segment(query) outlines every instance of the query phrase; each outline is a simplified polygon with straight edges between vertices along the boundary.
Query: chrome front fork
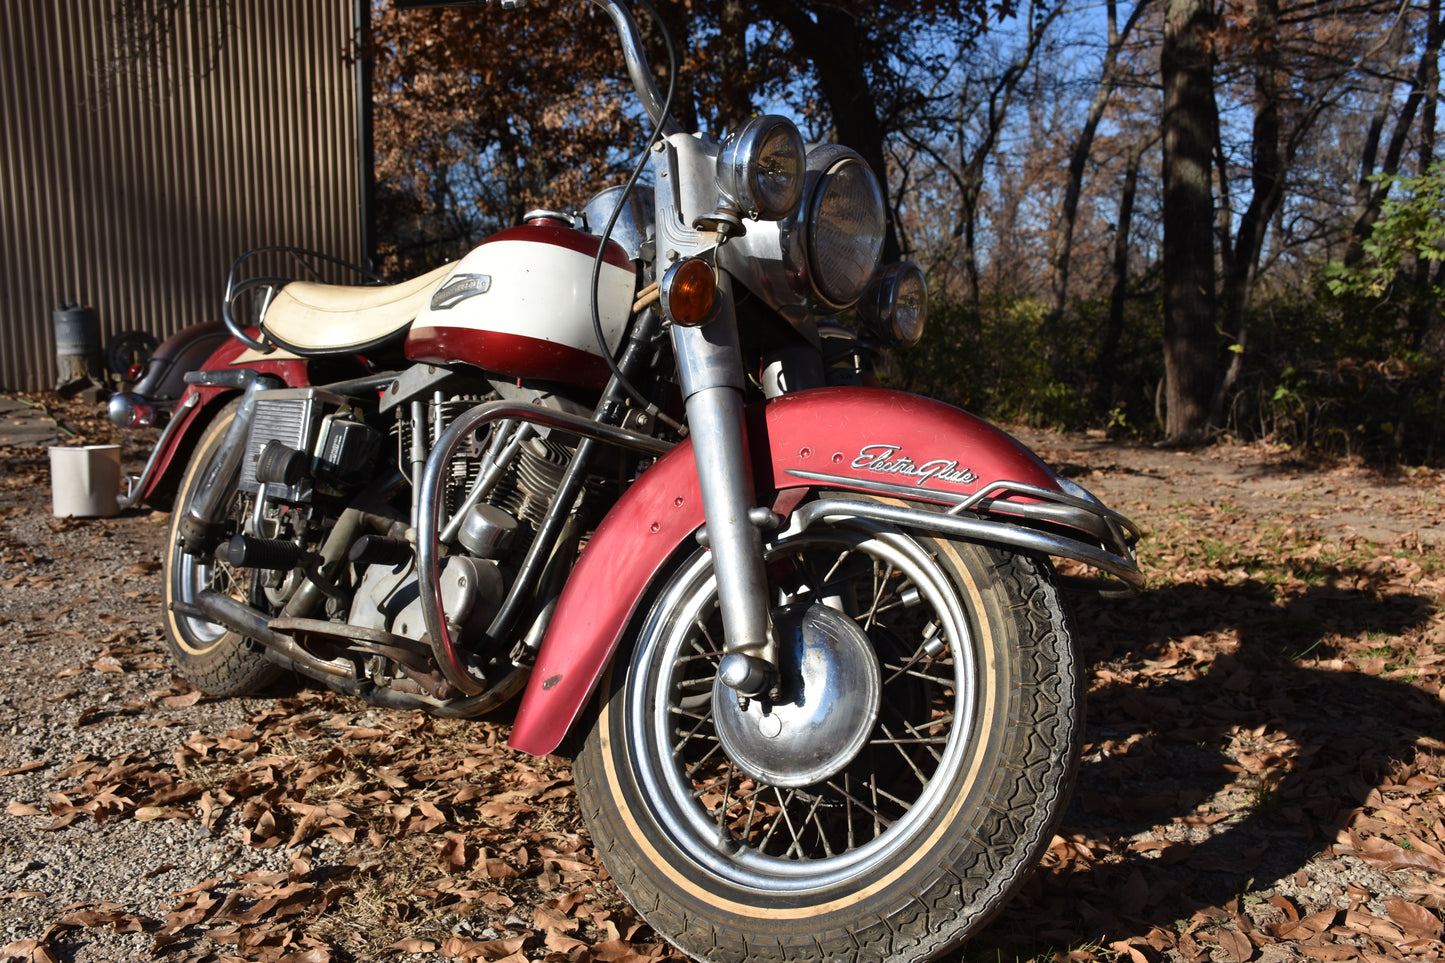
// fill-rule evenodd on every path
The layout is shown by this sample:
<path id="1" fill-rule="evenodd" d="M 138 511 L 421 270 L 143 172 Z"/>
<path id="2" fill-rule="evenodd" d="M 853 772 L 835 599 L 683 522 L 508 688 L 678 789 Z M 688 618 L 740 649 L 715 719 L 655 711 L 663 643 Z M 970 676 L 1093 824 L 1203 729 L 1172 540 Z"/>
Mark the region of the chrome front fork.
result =
<path id="1" fill-rule="evenodd" d="M 701 327 L 673 326 L 672 333 L 706 520 L 700 539 L 712 554 L 725 640 L 725 653 L 719 668 L 719 680 L 742 696 L 759 696 L 776 685 L 777 646 L 770 615 L 770 599 L 764 565 L 761 529 L 777 521 L 769 510 L 756 508 L 743 415 L 743 368 L 728 276 L 721 273 L 718 294 L 723 307 L 721 316 Z"/>

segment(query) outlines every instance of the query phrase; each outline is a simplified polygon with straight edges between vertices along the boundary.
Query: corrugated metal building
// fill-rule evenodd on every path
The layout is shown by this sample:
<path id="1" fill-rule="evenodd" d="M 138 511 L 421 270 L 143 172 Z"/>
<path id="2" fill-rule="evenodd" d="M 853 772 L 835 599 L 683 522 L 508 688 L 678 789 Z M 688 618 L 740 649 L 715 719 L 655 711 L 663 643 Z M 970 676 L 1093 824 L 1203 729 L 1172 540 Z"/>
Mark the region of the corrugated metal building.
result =
<path id="1" fill-rule="evenodd" d="M 57 373 L 51 313 L 65 301 L 92 305 L 100 317 L 102 341 L 120 331 L 141 330 L 163 337 L 192 322 L 217 318 L 226 275 L 235 256 L 257 246 L 286 242 L 357 262 L 363 250 L 362 165 L 359 156 L 356 16 L 369 5 L 348 0 L 3 0 L 0 11 L 0 387 L 32 391 L 54 387 Z"/>

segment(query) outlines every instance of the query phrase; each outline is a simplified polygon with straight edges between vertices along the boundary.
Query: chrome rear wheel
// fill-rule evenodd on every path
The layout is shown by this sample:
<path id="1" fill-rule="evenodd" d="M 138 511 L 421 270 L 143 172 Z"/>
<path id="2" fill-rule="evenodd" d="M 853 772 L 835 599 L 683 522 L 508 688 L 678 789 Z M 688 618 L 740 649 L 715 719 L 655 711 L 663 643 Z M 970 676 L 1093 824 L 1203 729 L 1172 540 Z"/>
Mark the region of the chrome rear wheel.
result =
<path id="1" fill-rule="evenodd" d="M 260 590 L 255 572 L 248 569 L 237 569 L 210 554 L 200 555 L 185 552 L 179 524 L 210 462 L 219 456 L 228 429 L 239 407 L 233 402 L 222 409 L 205 429 L 182 478 L 171 516 L 166 553 L 162 560 L 163 588 L 163 614 L 169 652 L 181 674 L 203 692 L 220 696 L 240 695 L 258 690 L 280 676 L 281 670 L 263 656 L 260 645 L 221 625 L 175 609 L 177 602 L 183 610 L 191 608 L 202 590 L 211 590 L 249 604 L 257 603 Z M 227 516 L 238 523 L 249 513 L 250 498 L 233 487 L 227 497 Z"/>

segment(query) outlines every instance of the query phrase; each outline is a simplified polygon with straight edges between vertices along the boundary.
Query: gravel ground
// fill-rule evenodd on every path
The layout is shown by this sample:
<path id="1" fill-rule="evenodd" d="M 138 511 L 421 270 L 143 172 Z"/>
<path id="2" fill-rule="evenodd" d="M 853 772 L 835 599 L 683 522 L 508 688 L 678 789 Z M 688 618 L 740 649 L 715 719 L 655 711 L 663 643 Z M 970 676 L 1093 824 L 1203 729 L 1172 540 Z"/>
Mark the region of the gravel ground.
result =
<path id="1" fill-rule="evenodd" d="M 283 849 L 259 850 L 243 846 L 234 823 L 208 830 L 197 821 L 78 820 L 57 831 L 45 831 L 52 817 L 14 814 L 27 805 L 47 810 L 47 794 L 68 783 L 61 774 L 74 763 L 130 755 L 167 757 L 187 733 L 218 735 L 241 726 L 270 699 L 233 699 L 168 707 L 166 698 L 184 704 L 187 687 L 165 665 L 158 615 L 158 557 L 164 538 L 164 517 L 139 509 L 111 519 L 55 519 L 50 513 L 47 457 L 43 448 L 11 450 L 0 485 L 0 646 L 8 681 L 0 691 L 0 772 L 0 790 L 10 814 L 0 818 L 0 945 L 44 937 L 51 923 L 71 908 L 119 903 L 145 915 L 164 916 L 177 894 L 215 875 L 284 870 L 292 856 Z M 73 931 L 74 943 L 62 931 L 52 943 L 64 959 L 78 961 L 151 959 L 151 937 L 95 927 Z"/>
<path id="2" fill-rule="evenodd" d="M 262 849 L 246 843 L 247 828 L 232 809 L 207 826 L 204 819 L 141 818 L 146 799 L 127 798 L 66 821 L 67 793 L 89 777 L 92 793 L 105 794 L 94 767 L 172 758 L 184 743 L 225 737 L 274 709 L 288 691 L 261 698 L 204 700 L 166 667 L 159 618 L 159 560 L 166 518 L 141 509 L 110 519 L 55 519 L 50 513 L 46 452 L 41 447 L 0 447 L 0 655 L 9 670 L 0 694 L 0 797 L 0 960 L 129 961 L 155 958 L 156 940 L 134 923 L 139 916 L 162 920 L 199 887 L 341 862 L 344 846 L 327 837 Z M 1283 899 L 1304 915 L 1330 910 L 1390 916 L 1390 901 L 1418 900 L 1438 876 L 1380 870 L 1310 830 L 1246 814 L 1260 799 L 1235 777 L 1247 749 L 1265 758 L 1277 726 L 1271 684 L 1226 656 L 1218 632 L 1161 627 L 1159 644 L 1131 652 L 1113 651 L 1106 605 L 1086 608 L 1094 664 L 1084 772 L 1064 829 L 1035 885 L 978 942 L 1011 946 L 1013 930 L 1075 946 L 1102 933 L 1118 958 L 1158 960 L 1330 959 L 1278 940 L 1211 943 L 1190 917 L 1199 906 L 1231 900 L 1240 930 L 1276 924 Z M 1126 510 L 1158 519 L 1218 503 L 1258 526 L 1284 509 L 1335 538 L 1384 540 L 1410 535 L 1426 547 L 1440 543 L 1440 489 L 1321 473 L 1265 470 L 1236 454 L 1124 451 L 1099 440 L 1027 436 L 1048 460 Z M 1179 704 L 1228 734 L 1227 755 L 1205 740 L 1146 725 L 1133 692 L 1184 692 Z M 1338 699 L 1300 716 L 1322 731 L 1369 742 L 1358 726 L 1392 722 L 1388 707 L 1363 716 Z M 1151 866 L 1168 861 L 1174 843 L 1201 858 L 1183 893 L 1135 893 L 1137 887 L 1174 886 L 1178 868 L 1155 874 Z M 1278 676 L 1307 699 L 1335 699 L 1337 679 L 1314 668 Z M 1392 818 L 1370 785 L 1337 788 L 1324 801 Z M 165 950 L 167 959 L 206 959 L 217 947 L 186 932 Z M 531 911 L 518 908 L 497 916 L 486 932 L 525 931 Z M 1212 716 L 1229 699 L 1252 701 L 1232 728 Z M 1148 609 L 1146 599 L 1130 618 L 1187 620 L 1197 612 Z M 1150 951 L 1147 935 L 1172 928 L 1188 934 L 1158 952 Z M 136 470 L 149 439 L 127 439 L 126 466 Z M 1315 749 L 1301 736 L 1290 750 L 1312 762 Z M 1430 951 L 1390 958 L 1440 959 L 1438 938 Z M 1343 825 L 1332 814 L 1319 822 L 1331 835 Z M 75 914 L 90 914 L 86 925 L 56 925 Z M 1438 597 L 1422 602 L 1438 624 Z M 1427 724 L 1440 720 L 1438 700 Z M 1220 596 L 1242 605 L 1246 595 Z"/>

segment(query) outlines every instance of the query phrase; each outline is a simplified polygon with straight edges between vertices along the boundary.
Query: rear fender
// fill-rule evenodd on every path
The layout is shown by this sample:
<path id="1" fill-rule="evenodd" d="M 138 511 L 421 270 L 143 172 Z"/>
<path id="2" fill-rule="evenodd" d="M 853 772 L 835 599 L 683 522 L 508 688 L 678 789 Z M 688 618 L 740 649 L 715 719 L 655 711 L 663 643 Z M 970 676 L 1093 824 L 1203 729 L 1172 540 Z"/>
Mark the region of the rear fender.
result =
<path id="1" fill-rule="evenodd" d="M 1090 496 L 1063 480 L 1016 440 L 985 422 L 952 406 L 906 393 L 868 388 L 846 387 L 804 391 L 750 407 L 746 416 L 754 483 L 762 503 L 787 516 L 807 487 L 870 492 L 943 505 L 1057 514 L 1059 501 L 1084 501 Z M 562 592 L 508 742 L 520 751 L 541 755 L 555 750 L 590 696 L 653 580 L 704 523 L 704 515 L 690 440 L 669 451 L 626 492 L 597 529 Z M 1101 540 L 1093 533 L 1085 533 L 1095 545 Z M 1082 519 L 1092 513 L 1073 508 Z"/>
<path id="2" fill-rule="evenodd" d="M 186 459 L 207 425 L 228 397 L 237 393 L 236 389 L 223 386 L 189 385 L 177 400 L 175 417 L 182 422 L 165 435 L 165 448 L 156 454 L 155 463 L 139 499 L 156 508 L 168 508 Z M 306 360 L 281 349 L 265 355 L 232 338 L 228 338 L 207 359 L 199 370 L 218 371 L 246 368 L 281 378 L 288 387 L 305 387 L 311 384 Z M 191 396 L 199 396 L 199 403 L 187 404 Z"/>

